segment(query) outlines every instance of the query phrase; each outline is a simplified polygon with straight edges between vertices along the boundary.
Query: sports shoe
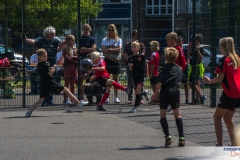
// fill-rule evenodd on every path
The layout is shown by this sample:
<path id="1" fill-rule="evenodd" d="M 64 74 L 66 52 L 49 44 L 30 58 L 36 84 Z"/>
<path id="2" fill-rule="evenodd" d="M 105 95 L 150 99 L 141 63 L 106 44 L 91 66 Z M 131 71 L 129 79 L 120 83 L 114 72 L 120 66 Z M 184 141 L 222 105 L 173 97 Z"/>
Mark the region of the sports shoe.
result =
<path id="1" fill-rule="evenodd" d="M 64 105 L 70 105 L 68 106 L 72 105 L 72 102 L 68 99 L 67 99 L 64 101 Z"/>
<path id="2" fill-rule="evenodd" d="M 185 146 L 185 138 L 183 137 L 179 137 L 179 141 L 178 146 Z"/>
<path id="3" fill-rule="evenodd" d="M 203 95 L 204 96 L 200 97 L 200 103 L 203 105 L 204 104 L 207 97 Z"/>
<path id="4" fill-rule="evenodd" d="M 54 106 L 56 105 L 52 102 L 54 101 L 50 101 L 47 105 L 50 106 Z"/>
<path id="5" fill-rule="evenodd" d="M 120 101 L 117 96 L 114 101 L 114 103 L 120 103 Z"/>
<path id="6" fill-rule="evenodd" d="M 148 90 L 144 90 L 143 92 L 145 93 L 144 96 L 147 102 L 149 102 L 149 95 Z"/>
<path id="7" fill-rule="evenodd" d="M 31 117 L 31 114 L 33 114 L 29 111 L 28 110 L 25 114 L 26 117 Z"/>
<path id="8" fill-rule="evenodd" d="M 170 144 L 171 146 L 171 144 L 173 141 L 171 135 L 170 135 L 166 137 L 165 143 L 165 147 L 168 147 Z"/>
<path id="9" fill-rule="evenodd" d="M 129 93 L 130 92 L 132 88 L 130 87 L 126 87 L 125 90 L 125 91 L 128 95 Z"/>
<path id="10" fill-rule="evenodd" d="M 109 97 L 105 102 L 105 103 L 109 103 Z"/>
<path id="11" fill-rule="evenodd" d="M 80 108 L 88 104 L 88 102 L 86 102 L 80 101 L 77 105 L 78 108 Z"/>
<path id="12" fill-rule="evenodd" d="M 172 110 L 171 106 L 168 106 L 167 111 L 168 112 L 172 111 Z"/>
<path id="13" fill-rule="evenodd" d="M 98 111 L 106 111 L 103 107 L 102 105 L 98 105 L 96 109 Z"/>
<path id="14" fill-rule="evenodd" d="M 137 107 L 133 107 L 130 111 L 130 113 L 138 112 L 137 111 Z"/>

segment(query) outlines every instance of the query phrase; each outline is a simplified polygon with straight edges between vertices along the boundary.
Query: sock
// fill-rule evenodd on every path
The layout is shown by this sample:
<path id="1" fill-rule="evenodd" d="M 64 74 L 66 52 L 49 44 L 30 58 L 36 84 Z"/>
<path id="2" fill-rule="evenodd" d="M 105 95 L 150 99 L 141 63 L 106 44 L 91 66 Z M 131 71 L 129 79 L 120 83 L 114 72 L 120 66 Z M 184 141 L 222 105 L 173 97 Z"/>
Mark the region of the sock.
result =
<path id="1" fill-rule="evenodd" d="M 160 121 L 160 123 L 162 127 L 164 133 L 166 137 L 170 135 L 169 133 L 169 129 L 167 119 L 165 118 L 161 118 Z"/>
<path id="2" fill-rule="evenodd" d="M 115 86 L 113 87 L 121 90 L 124 91 L 126 90 L 126 87 L 125 87 L 120 84 L 116 82 L 114 82 L 113 81 L 112 86 Z"/>
<path id="3" fill-rule="evenodd" d="M 140 94 L 136 94 L 135 103 L 134 105 L 135 107 L 140 106 Z"/>
<path id="4" fill-rule="evenodd" d="M 176 118 L 176 123 L 179 134 L 179 137 L 184 137 L 183 130 L 183 125 L 182 118 Z"/>
<path id="5" fill-rule="evenodd" d="M 105 92 L 98 105 L 102 105 L 107 99 L 108 98 L 110 93 Z"/>
<path id="6" fill-rule="evenodd" d="M 144 91 L 143 91 L 139 94 L 142 95 L 146 96 L 147 93 Z"/>

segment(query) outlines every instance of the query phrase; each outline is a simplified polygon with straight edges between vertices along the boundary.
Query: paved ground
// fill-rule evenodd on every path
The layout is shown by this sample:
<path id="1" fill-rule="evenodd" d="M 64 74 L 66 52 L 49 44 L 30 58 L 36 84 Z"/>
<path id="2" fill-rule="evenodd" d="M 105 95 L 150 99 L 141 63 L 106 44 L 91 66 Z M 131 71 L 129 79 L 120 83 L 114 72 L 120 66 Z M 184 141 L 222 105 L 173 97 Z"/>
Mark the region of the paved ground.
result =
<path id="1" fill-rule="evenodd" d="M 104 105 L 108 112 L 97 112 L 95 106 L 86 106 L 80 109 L 62 106 L 46 107 L 40 107 L 33 113 L 31 118 L 25 118 L 24 115 L 27 109 L 25 108 L 4 108 L 0 109 L 0 143 L 0 160 L 7 160 L 15 159 L 24 160 L 40 160 L 44 159 L 59 160 L 73 160 L 77 159 L 86 160 L 92 160 L 96 159 L 101 160 L 133 160 L 146 160 L 157 159 L 175 160 L 210 159 L 220 159 L 220 155 L 212 153 L 213 147 L 216 143 L 212 116 L 214 109 L 206 106 L 188 105 L 181 106 L 181 114 L 183 115 L 184 129 L 186 140 L 186 147 L 177 147 L 178 140 L 178 136 L 174 118 L 169 112 L 168 116 L 168 120 L 170 128 L 170 132 L 173 136 L 174 141 L 170 148 L 164 148 L 164 136 L 160 127 L 159 120 L 159 110 L 158 106 L 151 106 L 149 105 L 141 106 L 137 113 L 129 113 L 131 106 L 121 104 L 119 105 Z M 229 140 L 225 125 L 224 128 L 224 145 L 228 144 Z M 240 112 L 238 111 L 235 115 L 234 120 L 238 126 L 240 123 L 239 118 Z M 70 108 L 71 112 L 67 112 Z"/>

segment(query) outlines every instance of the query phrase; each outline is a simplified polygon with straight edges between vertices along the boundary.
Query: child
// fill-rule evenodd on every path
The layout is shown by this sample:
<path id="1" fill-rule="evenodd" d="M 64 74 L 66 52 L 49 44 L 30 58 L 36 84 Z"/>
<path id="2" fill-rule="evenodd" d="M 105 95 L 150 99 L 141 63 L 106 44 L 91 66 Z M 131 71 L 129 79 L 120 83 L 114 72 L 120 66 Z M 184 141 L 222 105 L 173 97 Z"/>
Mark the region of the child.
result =
<path id="1" fill-rule="evenodd" d="M 132 71 L 133 82 L 134 84 L 134 88 L 136 99 L 135 97 L 135 102 L 134 107 L 129 111 L 132 113 L 137 111 L 137 107 L 140 106 L 140 98 L 141 90 L 143 86 L 144 80 L 144 76 L 148 77 L 148 66 L 145 55 L 139 53 L 140 45 L 138 41 L 135 41 L 131 43 L 131 47 L 133 54 L 133 55 L 128 58 L 128 62 L 129 70 Z M 144 73 L 145 71 L 146 73 L 146 74 Z"/>
<path id="2" fill-rule="evenodd" d="M 37 67 L 38 71 L 39 74 L 42 80 L 40 84 L 40 96 L 39 100 L 34 103 L 29 109 L 26 113 L 26 117 L 30 117 L 33 111 L 37 108 L 39 104 L 41 104 L 46 96 L 51 92 L 59 94 L 62 91 L 72 100 L 76 103 L 77 103 L 77 107 L 79 108 L 89 103 L 87 102 L 83 102 L 78 100 L 68 89 L 69 88 L 64 87 L 59 83 L 56 82 L 52 75 L 53 75 L 57 67 L 57 65 L 53 65 L 51 68 L 49 62 L 47 62 L 47 51 L 44 49 L 38 49 L 37 52 L 38 59 L 39 59 Z"/>
<path id="3" fill-rule="evenodd" d="M 220 50 L 224 57 L 220 58 L 216 68 L 215 72 L 218 76 L 210 80 L 210 78 L 206 76 L 204 76 L 203 81 L 208 84 L 212 84 L 220 82 L 222 82 L 223 93 L 222 94 L 220 98 L 216 109 L 213 118 L 214 116 L 214 123 L 217 140 L 217 145 L 219 146 L 223 146 L 222 136 L 223 132 L 222 127 L 222 121 L 221 123 L 222 117 L 227 127 L 231 142 L 232 147 L 237 145 L 236 140 L 235 128 L 232 119 L 233 116 L 240 104 L 240 59 L 235 50 L 234 49 L 234 41 L 232 37 L 227 37 L 220 39 L 219 46 L 220 46 Z"/>
<path id="4" fill-rule="evenodd" d="M 152 52 L 152 53 L 149 60 L 148 65 L 149 67 L 149 71 L 150 83 L 152 87 L 153 93 L 155 92 L 158 78 L 158 70 L 160 59 L 159 52 L 158 54 L 159 48 L 160 50 L 159 43 L 156 41 L 151 41 L 150 44 L 150 49 Z M 150 104 L 154 104 L 157 103 L 157 104 L 160 102 L 156 101 L 151 101 Z"/>
<path id="5" fill-rule="evenodd" d="M 158 83 L 156 87 L 156 90 L 152 97 L 153 99 L 157 99 L 157 97 L 159 93 L 159 89 L 161 88 L 160 95 L 159 94 L 160 106 L 160 123 L 162 127 L 163 131 L 166 137 L 165 146 L 166 147 L 168 147 L 172 142 L 172 138 L 169 132 L 168 121 L 167 123 L 166 115 L 167 109 L 170 104 L 172 108 L 174 116 L 176 120 L 176 124 L 178 129 L 179 135 L 179 141 L 178 145 L 180 146 L 184 146 L 185 144 L 185 140 L 183 132 L 183 125 L 182 118 L 181 118 L 179 106 L 180 94 L 179 86 L 182 80 L 182 71 L 180 67 L 176 64 L 174 63 L 178 57 L 179 55 L 178 51 L 175 48 L 171 47 L 167 47 L 165 51 L 165 60 L 166 62 L 160 70 L 159 75 Z"/>
<path id="6" fill-rule="evenodd" d="M 106 69 L 106 65 L 105 61 L 101 58 L 99 52 L 92 52 L 91 55 L 91 59 L 93 63 L 93 68 L 91 69 L 95 71 L 95 76 L 92 78 L 97 80 L 98 84 L 105 88 L 106 91 L 105 92 L 103 96 L 97 106 L 97 110 L 102 111 L 106 111 L 103 107 L 103 103 L 106 101 L 109 96 L 111 91 L 110 87 L 113 86 L 115 87 L 113 88 L 119 89 L 126 92 L 127 94 L 129 91 L 129 89 L 125 87 L 111 79 L 110 80 L 110 76 Z"/>

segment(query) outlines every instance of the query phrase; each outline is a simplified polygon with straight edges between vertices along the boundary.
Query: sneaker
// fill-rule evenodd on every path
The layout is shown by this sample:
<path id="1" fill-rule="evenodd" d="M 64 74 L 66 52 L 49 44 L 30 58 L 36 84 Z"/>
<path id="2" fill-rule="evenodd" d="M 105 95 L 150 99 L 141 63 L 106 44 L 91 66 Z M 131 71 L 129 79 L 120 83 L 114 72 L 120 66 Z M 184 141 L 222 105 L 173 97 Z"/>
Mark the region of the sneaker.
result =
<path id="1" fill-rule="evenodd" d="M 114 103 L 120 103 L 120 101 L 117 96 L 114 101 Z"/>
<path id="2" fill-rule="evenodd" d="M 52 102 L 54 101 L 50 101 L 47 105 L 50 106 L 54 106 L 56 105 Z"/>
<path id="3" fill-rule="evenodd" d="M 188 99 L 186 99 L 185 102 L 185 104 L 191 104 L 191 101 L 190 103 Z"/>
<path id="4" fill-rule="evenodd" d="M 86 102 L 80 101 L 77 105 L 78 108 L 80 108 L 88 104 L 88 102 Z"/>
<path id="5" fill-rule="evenodd" d="M 138 112 L 137 111 L 137 107 L 133 107 L 130 111 L 130 113 Z"/>
<path id="6" fill-rule="evenodd" d="M 171 146 L 171 144 L 173 141 L 171 135 L 170 135 L 166 137 L 165 143 L 165 147 L 168 147 L 170 144 Z"/>
<path id="7" fill-rule="evenodd" d="M 33 114 L 29 111 L 28 110 L 25 114 L 26 117 L 31 117 L 31 114 Z"/>
<path id="8" fill-rule="evenodd" d="M 204 104 L 207 97 L 203 95 L 204 96 L 200 97 L 200 103 L 203 105 Z"/>
<path id="9" fill-rule="evenodd" d="M 132 87 L 127 87 L 126 86 L 125 91 L 128 95 L 130 91 L 131 91 Z"/>
<path id="10" fill-rule="evenodd" d="M 168 112 L 172 111 L 172 110 L 171 106 L 168 106 L 167 111 Z"/>
<path id="11" fill-rule="evenodd" d="M 98 105 L 96 109 L 98 111 L 106 111 L 103 107 L 102 105 Z"/>
<path id="12" fill-rule="evenodd" d="M 149 102 L 149 98 L 150 100 L 148 90 L 144 90 L 144 96 L 147 102 Z"/>
<path id="13" fill-rule="evenodd" d="M 72 105 L 72 102 L 68 99 L 67 98 L 64 102 L 64 105 L 68 105 L 68 106 Z"/>
<path id="14" fill-rule="evenodd" d="M 109 103 L 109 97 L 105 102 L 105 103 Z"/>
<path id="15" fill-rule="evenodd" d="M 178 146 L 185 146 L 185 138 L 183 137 L 179 137 L 179 141 Z"/>

